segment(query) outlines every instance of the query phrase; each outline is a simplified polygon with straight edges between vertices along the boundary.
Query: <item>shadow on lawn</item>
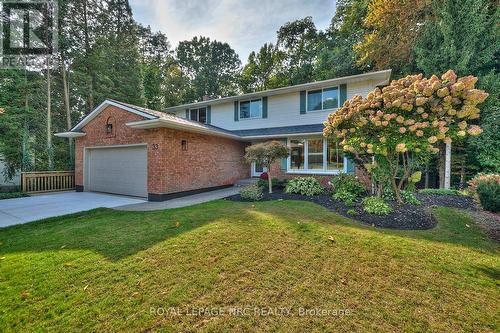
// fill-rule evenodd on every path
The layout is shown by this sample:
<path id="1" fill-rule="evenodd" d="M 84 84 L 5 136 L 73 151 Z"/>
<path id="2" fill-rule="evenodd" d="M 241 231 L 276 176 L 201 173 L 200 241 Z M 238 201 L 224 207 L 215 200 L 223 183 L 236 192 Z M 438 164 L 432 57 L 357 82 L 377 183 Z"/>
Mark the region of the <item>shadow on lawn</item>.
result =
<path id="1" fill-rule="evenodd" d="M 374 228 L 332 213 L 322 206 L 301 201 L 265 202 L 259 203 L 256 209 L 249 210 L 251 203 L 238 203 L 223 201 L 216 201 L 192 207 L 154 212 L 128 212 L 100 209 L 7 228 L 0 231 L 0 254 L 27 251 L 35 252 L 52 251 L 63 249 L 89 249 L 97 252 L 111 260 L 116 261 L 146 249 L 158 243 L 219 220 L 251 221 L 256 219 L 255 211 L 261 211 L 281 221 L 286 221 L 295 226 L 298 219 L 330 225 L 335 224 L 368 232 L 382 233 L 393 236 L 454 244 L 488 252 L 498 251 L 498 245 L 489 241 L 479 229 L 466 226 L 473 223 L 467 215 L 450 209 L 438 208 L 436 212 L 440 223 L 435 229 L 422 231 L 404 231 Z M 301 207 L 298 211 L 293 207 Z"/>
<path id="2" fill-rule="evenodd" d="M 90 249 L 99 253 L 111 260 L 116 261 L 153 246 L 157 243 L 177 236 L 218 220 L 234 218 L 234 210 L 230 207 L 217 205 L 205 204 L 203 209 L 177 209 L 154 212 L 132 212 L 118 211 L 103 208 L 16 226 L 0 230 L 0 254 L 26 251 L 37 252 L 76 249 Z M 242 210 L 238 214 L 237 219 L 246 219 Z"/>
<path id="3" fill-rule="evenodd" d="M 435 228 L 427 230 L 402 230 L 378 228 L 373 227 L 361 222 L 344 217 L 318 204 L 301 201 L 287 201 L 297 203 L 301 209 L 301 215 L 307 217 L 320 223 L 328 224 L 337 223 L 356 230 L 362 230 L 397 237 L 409 239 L 422 240 L 438 243 L 443 243 L 461 246 L 493 254 L 498 253 L 499 249 L 498 243 L 488 237 L 475 223 L 470 215 L 457 209 L 444 207 L 439 207 L 433 208 L 433 215 L 437 219 L 438 223 Z M 289 210 L 285 208 L 277 208 L 272 212 L 277 215 L 287 214 Z M 331 216 L 336 216 L 335 220 L 332 220 Z"/>

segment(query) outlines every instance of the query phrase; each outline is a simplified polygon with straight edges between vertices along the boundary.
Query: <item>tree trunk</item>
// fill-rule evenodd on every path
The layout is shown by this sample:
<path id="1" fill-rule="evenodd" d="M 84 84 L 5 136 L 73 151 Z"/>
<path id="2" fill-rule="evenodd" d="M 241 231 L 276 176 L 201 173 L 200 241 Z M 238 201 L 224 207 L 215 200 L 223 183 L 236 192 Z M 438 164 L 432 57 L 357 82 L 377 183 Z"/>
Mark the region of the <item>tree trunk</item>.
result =
<path id="1" fill-rule="evenodd" d="M 88 4 L 87 1 L 84 1 L 83 7 L 84 23 L 83 21 L 84 27 L 85 49 L 85 55 L 86 59 L 85 64 L 87 69 L 87 73 L 89 76 L 89 92 L 87 98 L 87 105 L 89 112 L 92 112 L 94 108 L 94 76 L 92 67 L 90 61 L 90 46 L 89 25 L 88 21 L 87 8 Z"/>
<path id="2" fill-rule="evenodd" d="M 63 83 L 64 98 L 64 102 L 66 114 L 66 120 L 68 132 L 72 128 L 71 113 L 69 91 L 69 84 L 65 64 L 64 57 L 62 57 L 61 62 L 61 67 Z M 73 166 L 74 164 L 74 160 L 73 139 L 68 137 L 69 151 L 70 161 L 70 165 Z"/>
<path id="3" fill-rule="evenodd" d="M 445 167 L 444 184 L 444 188 L 446 189 L 450 189 L 451 181 L 451 144 L 446 144 L 445 153 Z"/>
<path id="4" fill-rule="evenodd" d="M 445 172 L 445 147 L 442 145 L 440 145 L 439 159 L 438 163 L 439 173 L 439 188 L 442 189 L 444 188 Z"/>
<path id="5" fill-rule="evenodd" d="M 466 170 L 465 159 L 464 159 L 461 166 L 460 173 L 460 189 L 464 189 L 465 187 L 465 182 Z"/>
<path id="6" fill-rule="evenodd" d="M 51 172 L 54 168 L 53 154 L 52 145 L 52 133 L 51 110 L 51 72 L 50 68 L 51 64 L 50 59 L 50 55 L 47 59 L 47 144 L 48 164 L 48 168 Z"/>
<path id="7" fill-rule="evenodd" d="M 267 176 L 268 174 L 268 184 L 269 192 L 271 195 L 272 191 L 272 180 L 270 172 L 269 173 L 270 167 L 268 167 Z"/>
<path id="8" fill-rule="evenodd" d="M 396 181 L 395 177 L 392 177 L 391 182 L 392 189 L 396 198 L 396 199 L 399 203 L 403 203 L 400 193 L 400 190 L 396 182 Z"/>
<path id="9" fill-rule="evenodd" d="M 21 172 L 27 172 L 32 171 L 31 160 L 30 162 L 29 145 L 29 130 L 28 126 L 29 110 L 29 99 L 28 86 L 27 71 L 25 67 L 25 107 L 24 126 L 23 131 L 22 154 L 22 159 Z"/>
<path id="10" fill-rule="evenodd" d="M 425 171 L 425 175 L 424 188 L 429 188 L 429 162 L 426 163 Z"/>

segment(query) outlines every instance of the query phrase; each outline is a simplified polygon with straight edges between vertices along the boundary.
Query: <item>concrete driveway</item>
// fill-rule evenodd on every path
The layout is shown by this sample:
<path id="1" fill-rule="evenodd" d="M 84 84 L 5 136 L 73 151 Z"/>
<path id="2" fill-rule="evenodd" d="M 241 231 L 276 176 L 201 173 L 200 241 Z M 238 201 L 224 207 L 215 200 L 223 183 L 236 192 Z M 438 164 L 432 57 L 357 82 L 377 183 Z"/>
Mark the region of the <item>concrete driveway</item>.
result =
<path id="1" fill-rule="evenodd" d="M 62 193 L 38 195 L 30 197 L 2 200 L 0 200 L 0 228 L 12 225 L 21 224 L 46 218 L 59 216 L 93 209 L 102 207 L 109 208 L 146 202 L 141 199 L 100 193 L 80 192 L 65 192 Z"/>

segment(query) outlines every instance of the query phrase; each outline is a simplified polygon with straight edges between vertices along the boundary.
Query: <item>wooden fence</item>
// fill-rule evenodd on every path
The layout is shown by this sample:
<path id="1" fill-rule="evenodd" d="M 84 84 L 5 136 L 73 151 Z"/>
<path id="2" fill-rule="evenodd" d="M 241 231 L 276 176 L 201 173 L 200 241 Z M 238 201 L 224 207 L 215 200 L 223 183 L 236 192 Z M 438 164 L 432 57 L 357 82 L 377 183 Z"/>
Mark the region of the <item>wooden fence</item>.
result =
<path id="1" fill-rule="evenodd" d="M 73 171 L 48 171 L 44 172 L 25 172 L 21 174 L 22 191 L 26 193 L 38 193 L 71 190 L 75 189 L 75 175 Z"/>

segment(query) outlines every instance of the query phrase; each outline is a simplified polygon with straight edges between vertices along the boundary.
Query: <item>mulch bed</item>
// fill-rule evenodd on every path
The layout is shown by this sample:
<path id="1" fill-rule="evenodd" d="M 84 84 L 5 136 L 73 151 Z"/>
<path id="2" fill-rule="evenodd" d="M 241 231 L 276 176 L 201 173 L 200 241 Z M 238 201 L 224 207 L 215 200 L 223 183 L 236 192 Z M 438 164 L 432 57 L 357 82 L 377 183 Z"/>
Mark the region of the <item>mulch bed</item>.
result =
<path id="1" fill-rule="evenodd" d="M 299 200 L 313 202 L 341 215 L 375 227 L 392 229 L 409 230 L 424 230 L 436 227 L 436 222 L 431 213 L 429 208 L 436 206 L 440 206 L 470 210 L 475 211 L 477 206 L 471 198 L 463 196 L 446 195 L 424 194 L 417 194 L 416 196 L 423 204 L 417 205 L 400 204 L 392 202 L 393 213 L 384 216 L 380 216 L 364 212 L 361 202 L 356 203 L 353 207 L 348 207 L 342 202 L 334 200 L 329 195 L 322 195 L 310 197 L 296 194 L 289 194 L 285 193 L 280 189 L 274 189 L 272 195 L 265 191 L 262 201 L 279 200 Z M 237 201 L 244 201 L 239 194 L 226 198 L 226 200 Z M 355 210 L 358 214 L 352 215 L 346 213 L 350 210 Z"/>

